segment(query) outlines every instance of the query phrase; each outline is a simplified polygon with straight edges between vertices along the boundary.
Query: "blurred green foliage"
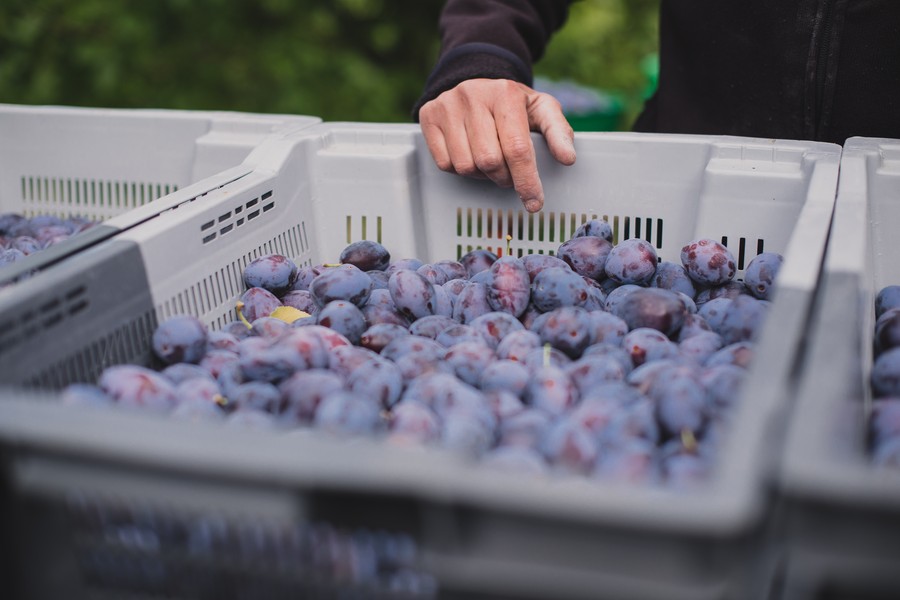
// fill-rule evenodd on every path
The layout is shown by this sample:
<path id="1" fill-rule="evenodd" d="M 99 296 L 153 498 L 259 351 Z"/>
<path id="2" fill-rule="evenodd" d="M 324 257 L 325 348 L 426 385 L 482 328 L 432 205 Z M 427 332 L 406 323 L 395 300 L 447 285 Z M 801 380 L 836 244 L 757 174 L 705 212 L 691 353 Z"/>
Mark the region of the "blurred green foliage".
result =
<path id="1" fill-rule="evenodd" d="M 160 0 L 113 2 L 106 0 L 3 0 L 0 10 L 0 102 L 138 108 L 206 109 L 315 115 L 327 120 L 405 122 L 438 53 L 437 17 L 444 0 Z M 656 0 L 583 0 L 574 6 L 571 20 L 553 42 L 537 73 L 552 78 L 567 78 L 623 94 L 628 100 L 638 99 L 645 84 L 639 61 L 656 48 Z"/>
<path id="2" fill-rule="evenodd" d="M 552 40 L 546 54 L 535 67 L 535 74 L 557 80 L 569 80 L 617 95 L 624 105 L 624 118 L 620 126 L 627 129 L 640 110 L 646 95 L 654 84 L 651 71 L 655 68 L 655 59 L 658 48 L 658 12 L 660 0 L 582 0 L 573 4 L 567 24 Z"/>

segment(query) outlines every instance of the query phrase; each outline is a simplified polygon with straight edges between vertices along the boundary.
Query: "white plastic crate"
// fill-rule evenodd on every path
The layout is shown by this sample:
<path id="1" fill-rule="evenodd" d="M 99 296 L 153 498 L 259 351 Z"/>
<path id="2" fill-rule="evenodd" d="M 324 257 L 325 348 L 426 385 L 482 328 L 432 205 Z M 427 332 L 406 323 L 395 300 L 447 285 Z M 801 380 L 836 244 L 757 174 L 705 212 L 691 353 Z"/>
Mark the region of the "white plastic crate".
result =
<path id="1" fill-rule="evenodd" d="M 297 505 L 349 515 L 390 515 L 412 528 L 441 584 L 457 591 L 528 597 L 591 597 L 708 598 L 756 597 L 767 586 L 765 479 L 785 406 L 793 391 L 793 374 L 822 260 L 836 192 L 840 147 L 830 144 L 706 136 L 577 133 L 578 164 L 570 168 L 555 164 L 535 137 L 547 201 L 543 213 L 528 216 L 513 192 L 438 171 L 415 125 L 331 123 L 272 137 L 246 158 L 249 173 L 86 251 L 68 265 L 53 267 L 16 287 L 16 298 L 0 296 L 0 333 L 15 339 L 20 349 L 0 362 L 5 382 L 55 387 L 74 380 L 93 380 L 109 363 L 150 361 L 149 340 L 155 323 L 175 314 L 193 313 L 215 328 L 234 319 L 234 303 L 243 289 L 241 271 L 254 257 L 277 251 L 302 264 L 333 262 L 347 243 L 366 238 L 382 242 L 395 258 L 452 259 L 479 245 L 504 254 L 508 233 L 512 253 L 553 252 L 583 220 L 599 215 L 612 223 L 618 240 L 639 236 L 653 243 L 663 260 L 678 260 L 681 245 L 699 236 L 723 239 L 737 256 L 740 270 L 760 251 L 782 252 L 786 258 L 735 421 L 711 481 L 692 493 L 574 480 L 547 482 L 483 471 L 463 460 L 432 451 L 409 452 L 366 442 L 338 445 L 311 433 L 242 443 L 219 429 L 209 432 L 201 424 L 183 438 L 165 423 L 124 414 L 115 428 L 86 422 L 46 416 L 62 407 L 18 403 L 16 431 L 35 430 L 67 453 L 89 447 L 88 456 L 112 456 L 161 468 L 191 468 L 273 481 L 297 492 Z M 37 296 L 46 302 L 49 312 L 13 308 Z"/>
<path id="2" fill-rule="evenodd" d="M 0 566 L 5 598 L 177 598 L 187 600 L 238 600 L 244 598 L 310 598 L 334 600 L 430 600 L 436 597 L 433 578 L 423 571 L 422 557 L 409 533 L 370 517 L 338 524 L 328 523 L 327 496 L 298 502 L 297 490 L 284 485 L 285 467 L 294 459 L 289 438 L 263 437 L 269 459 L 254 466 L 255 452 L 243 452 L 260 439 L 232 430 L 230 450 L 218 445 L 223 432 L 140 418 L 114 411 L 67 411 L 43 396 L 19 393 L 15 402 L 0 391 L 0 505 L 3 509 L 0 552 L 5 558 Z M 227 463 L 216 465 L 198 459 L 195 442 L 224 450 Z M 315 450 L 346 452 L 342 445 L 324 442 Z"/>
<path id="3" fill-rule="evenodd" d="M 900 473 L 876 470 L 870 465 L 866 445 L 866 421 L 871 401 L 869 378 L 873 361 L 874 299 L 881 287 L 900 283 L 900 264 L 897 260 L 896 228 L 900 220 L 900 140 L 852 138 L 845 145 L 842 157 L 839 190 L 816 309 L 795 410 L 791 418 L 779 484 L 787 509 L 787 565 L 784 598 L 893 598 L 900 594 Z"/>
<path id="4" fill-rule="evenodd" d="M 0 105 L 0 213 L 13 212 L 25 215 L 78 216 L 105 223 L 106 227 L 72 239 L 44 253 L 38 253 L 0 273 L 6 280 L 50 263 L 145 219 L 166 207 L 163 203 L 157 203 L 154 210 L 136 210 L 155 200 L 203 180 L 214 186 L 238 177 L 246 171 L 233 171 L 221 178 L 220 173 L 239 166 L 249 152 L 268 136 L 278 131 L 311 125 L 322 121 L 316 117 L 212 111 L 106 109 L 42 106 Z"/>
<path id="5" fill-rule="evenodd" d="M 216 326 L 234 319 L 233 307 L 208 296 L 201 283 L 216 275 L 236 286 L 220 299 L 234 300 L 240 284 L 233 275 L 258 255 L 278 250 L 304 265 L 333 261 L 349 242 L 370 238 L 386 245 L 394 257 L 416 257 L 426 260 L 457 257 L 478 246 L 504 255 L 508 233 L 512 253 L 553 252 L 589 217 L 606 218 L 613 226 L 618 240 L 639 236 L 653 243 L 662 259 L 678 261 L 681 245 L 697 237 L 723 239 L 738 259 L 739 278 L 749 260 L 764 250 L 788 252 L 794 243 L 798 259 L 787 263 L 781 285 L 809 292 L 814 289 L 818 270 L 815 248 L 824 246 L 827 227 L 796 228 L 802 210 L 815 215 L 818 225 L 831 214 L 837 168 L 823 163 L 839 158 L 838 146 L 694 136 L 657 136 L 626 134 L 579 135 L 578 165 L 564 168 L 539 152 L 547 202 L 543 212 L 529 216 L 511 191 L 439 172 L 432 164 L 415 125 L 326 124 L 262 146 L 247 159 L 256 171 L 237 185 L 211 192 L 204 203 L 187 206 L 182 218 L 159 220 L 117 239 L 135 242 L 142 248 L 159 318 L 189 310 Z M 177 274 L 169 267 L 183 253 L 211 258 L 178 268 Z M 254 207 L 263 217 L 254 228 L 243 228 Z M 242 255 L 233 251 L 248 235 L 261 242 L 240 245 Z"/>

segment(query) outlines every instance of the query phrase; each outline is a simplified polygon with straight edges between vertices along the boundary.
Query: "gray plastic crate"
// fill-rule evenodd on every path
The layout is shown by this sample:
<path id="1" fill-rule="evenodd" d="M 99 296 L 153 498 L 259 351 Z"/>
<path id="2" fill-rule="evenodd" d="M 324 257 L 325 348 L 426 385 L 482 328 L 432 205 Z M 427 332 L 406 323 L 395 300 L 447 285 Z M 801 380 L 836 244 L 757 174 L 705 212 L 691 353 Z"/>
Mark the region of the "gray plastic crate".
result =
<path id="1" fill-rule="evenodd" d="M 866 419 L 872 398 L 868 378 L 871 369 L 875 295 L 883 286 L 900 283 L 895 236 L 900 217 L 900 140 L 852 138 L 844 145 L 839 190 L 815 318 L 809 335 L 808 352 L 789 431 L 779 483 L 786 510 L 787 561 L 785 598 L 895 598 L 900 596 L 900 474 L 871 468 L 866 451 Z"/>
<path id="2" fill-rule="evenodd" d="M 110 411 L 67 411 L 49 398 L 32 395 L 13 402 L 1 391 L 4 417 L 0 445 L 0 567 L 5 599 L 162 598 L 208 600 L 287 598 L 426 600 L 436 598 L 435 579 L 422 570 L 420 554 L 410 533 L 378 526 L 372 519 L 335 525 L 324 520 L 328 513 L 302 503 L 295 491 L 285 485 L 286 447 L 276 438 L 257 439 L 234 432 L 222 446 L 222 432 L 139 418 Z M 210 463 L 197 454 L 192 439 L 222 451 L 224 462 Z M 163 440 L 172 453 L 144 445 L 138 438 L 156 446 Z M 112 431 L 138 436 L 125 444 Z M 261 455 L 247 449 L 261 441 L 265 447 Z M 100 442 L 93 444 L 84 434 Z"/>
<path id="3" fill-rule="evenodd" d="M 247 173 L 237 168 L 251 150 L 272 133 L 319 123 L 321 119 L 309 116 L 151 109 L 110 109 L 0 104 L 0 213 L 15 212 L 26 216 L 51 215 L 60 217 L 81 216 L 103 224 L 0 270 L 0 285 L 17 280 L 20 276 L 58 261 L 174 205 L 163 201 L 154 201 L 205 179 L 207 190 Z"/>
<path id="4" fill-rule="evenodd" d="M 178 313 L 193 313 L 214 328 L 234 319 L 234 302 L 242 290 L 240 270 L 258 255 L 279 251 L 301 264 L 332 262 L 347 243 L 368 237 L 386 245 L 394 257 L 455 258 L 477 246 L 504 253 L 508 234 L 511 253 L 552 252 L 586 219 L 596 216 L 612 222 L 618 240 L 639 236 L 653 243 L 663 260 L 677 260 L 682 244 L 697 237 L 721 238 L 736 253 L 740 271 L 760 251 L 782 252 L 786 259 L 735 422 L 710 481 L 688 492 L 565 478 L 538 479 L 497 473 L 435 450 L 405 450 L 368 442 L 336 443 L 310 431 L 268 439 L 262 433 L 239 444 L 227 430 L 169 429 L 169 424 L 125 413 L 115 428 L 90 422 L 91 416 L 48 417 L 64 407 L 12 401 L 16 413 L 0 415 L 10 433 L 40 428 L 44 443 L 64 443 L 59 453 L 111 458 L 154 469 L 185 468 L 276 482 L 292 493 L 296 503 L 332 520 L 385 520 L 409 529 L 423 550 L 424 563 L 447 593 L 533 598 L 735 598 L 760 596 L 768 582 L 768 555 L 764 552 L 769 504 L 763 481 L 774 457 L 768 456 L 793 387 L 793 373 L 820 268 L 835 197 L 841 147 L 830 144 L 706 136 L 619 134 L 577 134 L 578 164 L 569 168 L 554 164 L 539 138 L 535 138 L 548 203 L 542 214 L 527 215 L 512 191 L 440 172 L 434 165 L 416 125 L 330 123 L 271 138 L 247 157 L 252 173 L 91 248 L 74 264 L 49 269 L 22 284 L 12 322 L 27 340 L 25 350 L 1 362 L 6 383 L 53 386 L 77 379 L 93 379 L 103 367 L 118 361 L 149 362 L 149 335 L 156 322 Z M 63 335 L 42 330 L 41 316 L 25 320 L 27 298 L 65 299 L 70 288 L 85 300 L 74 319 L 60 311 Z"/>

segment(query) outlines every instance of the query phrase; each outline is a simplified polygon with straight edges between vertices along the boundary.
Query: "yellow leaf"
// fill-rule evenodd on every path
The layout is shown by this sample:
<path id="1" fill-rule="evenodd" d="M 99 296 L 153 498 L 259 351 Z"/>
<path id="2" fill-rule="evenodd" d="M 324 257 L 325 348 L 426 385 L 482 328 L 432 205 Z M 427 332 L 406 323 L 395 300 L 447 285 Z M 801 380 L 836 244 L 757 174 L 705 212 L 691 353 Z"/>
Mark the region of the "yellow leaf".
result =
<path id="1" fill-rule="evenodd" d="M 280 306 L 273 311 L 270 315 L 270 317 L 276 318 L 288 323 L 292 323 L 301 318 L 309 317 L 310 315 L 305 312 L 290 306 Z"/>

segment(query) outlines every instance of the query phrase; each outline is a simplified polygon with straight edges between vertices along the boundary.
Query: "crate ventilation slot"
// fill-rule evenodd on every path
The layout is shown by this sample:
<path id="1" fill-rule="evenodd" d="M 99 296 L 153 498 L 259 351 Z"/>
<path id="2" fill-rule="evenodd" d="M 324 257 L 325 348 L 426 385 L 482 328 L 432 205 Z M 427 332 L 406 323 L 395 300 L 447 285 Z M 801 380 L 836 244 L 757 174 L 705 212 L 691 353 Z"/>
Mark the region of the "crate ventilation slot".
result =
<path id="1" fill-rule="evenodd" d="M 147 311 L 115 331 L 92 343 L 75 354 L 46 367 L 28 380 L 27 386 L 48 389 L 59 389 L 76 382 L 95 382 L 106 367 L 116 364 L 145 364 L 149 358 L 150 350 L 150 341 L 157 324 L 153 311 Z"/>
<path id="2" fill-rule="evenodd" d="M 125 210 L 138 207 L 158 198 L 178 190 L 175 184 L 47 177 L 35 176 L 21 176 L 21 191 L 24 210 L 25 214 L 35 214 L 53 209 L 66 214 L 87 214 L 106 218 L 119 214 Z"/>
<path id="3" fill-rule="evenodd" d="M 231 232 L 270 211 L 275 207 L 275 201 L 271 190 L 259 196 L 237 206 L 213 219 L 202 224 L 200 229 L 203 243 L 207 244 Z"/>
<path id="4" fill-rule="evenodd" d="M 612 226 L 614 244 L 624 239 L 639 238 L 646 240 L 660 250 L 663 245 L 663 220 L 659 218 L 624 217 L 612 215 L 589 213 L 542 212 L 533 214 L 518 210 L 459 208 L 457 212 L 456 232 L 458 257 L 476 248 L 484 248 L 500 256 L 507 253 L 507 235 L 512 238 L 509 242 L 510 252 L 517 256 L 536 253 L 553 255 L 561 244 L 570 238 L 579 226 L 589 220 L 596 219 L 607 221 Z"/>
<path id="5" fill-rule="evenodd" d="M 346 243 L 349 244 L 356 241 L 367 240 L 373 240 L 382 244 L 382 216 L 371 217 L 346 215 Z"/>
<path id="6" fill-rule="evenodd" d="M 0 356 L 8 349 L 13 350 L 30 337 L 37 336 L 42 329 L 54 329 L 61 323 L 76 316 L 87 308 L 89 303 L 84 286 L 79 286 L 48 300 L 36 305 L 29 309 L 0 324 Z"/>
<path id="7" fill-rule="evenodd" d="M 281 254 L 290 258 L 300 266 L 304 257 L 311 251 L 306 233 L 305 223 L 301 222 L 221 268 L 208 275 L 201 280 L 161 303 L 156 309 L 161 321 L 176 315 L 189 314 L 194 315 L 211 324 L 214 329 L 218 329 L 235 319 L 233 304 L 245 289 L 242 272 L 253 259 L 269 254 Z"/>
<path id="8" fill-rule="evenodd" d="M 739 238 L 737 250 L 729 245 L 727 236 L 721 236 L 721 242 L 724 246 L 728 247 L 735 256 L 738 270 L 743 270 L 755 256 L 764 253 L 765 244 L 763 239 L 756 239 L 756 253 L 751 255 L 750 252 L 752 251 L 748 246 L 748 239 L 743 237 Z"/>

